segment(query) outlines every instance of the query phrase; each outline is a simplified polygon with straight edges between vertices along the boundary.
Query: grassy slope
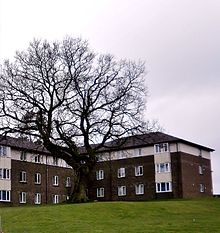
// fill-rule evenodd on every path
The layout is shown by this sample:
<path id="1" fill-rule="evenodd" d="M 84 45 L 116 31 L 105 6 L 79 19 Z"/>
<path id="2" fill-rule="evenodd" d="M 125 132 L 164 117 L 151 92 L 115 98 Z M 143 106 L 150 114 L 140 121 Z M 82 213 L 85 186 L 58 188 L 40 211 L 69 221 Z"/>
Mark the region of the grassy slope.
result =
<path id="1" fill-rule="evenodd" d="M 2 226 L 4 233 L 34 233 L 32 232 L 41 233 L 69 233 L 73 232 L 76 233 L 80 232 L 85 233 L 126 233 L 133 232 L 137 233 L 146 232 L 153 232 L 157 233 L 170 232 L 189 232 L 198 233 L 205 232 L 209 233 L 220 232 L 220 199 L 214 199 L 194 200 L 151 201 L 147 202 L 117 202 L 77 204 L 67 205 L 39 206 L 4 208 L 0 208 L 0 214 L 2 221 Z"/>

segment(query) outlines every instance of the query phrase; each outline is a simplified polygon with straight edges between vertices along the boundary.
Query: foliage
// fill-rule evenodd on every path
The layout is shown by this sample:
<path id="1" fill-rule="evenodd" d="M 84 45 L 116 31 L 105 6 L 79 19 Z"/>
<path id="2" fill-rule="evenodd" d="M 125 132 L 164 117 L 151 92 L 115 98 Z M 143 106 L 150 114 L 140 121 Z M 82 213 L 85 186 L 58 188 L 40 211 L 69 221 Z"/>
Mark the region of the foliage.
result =
<path id="1" fill-rule="evenodd" d="M 54 156 L 64 159 L 69 165 L 73 167 L 76 174 L 74 192 L 79 194 L 76 200 L 85 199 L 85 191 L 90 173 L 96 162 L 96 152 L 110 140 L 142 132 L 147 129 L 146 125 L 143 120 L 143 111 L 145 107 L 146 88 L 144 66 L 143 62 L 136 63 L 131 61 L 123 60 L 118 61 L 111 55 L 98 55 L 90 50 L 87 42 L 77 38 L 66 37 L 63 41 L 51 43 L 47 41 L 35 40 L 31 43 L 27 50 L 22 52 L 17 52 L 13 62 L 5 61 L 0 79 L 0 131 L 5 134 L 11 134 L 42 141 L 45 148 Z M 85 154 L 78 150 L 82 147 L 85 149 Z"/>

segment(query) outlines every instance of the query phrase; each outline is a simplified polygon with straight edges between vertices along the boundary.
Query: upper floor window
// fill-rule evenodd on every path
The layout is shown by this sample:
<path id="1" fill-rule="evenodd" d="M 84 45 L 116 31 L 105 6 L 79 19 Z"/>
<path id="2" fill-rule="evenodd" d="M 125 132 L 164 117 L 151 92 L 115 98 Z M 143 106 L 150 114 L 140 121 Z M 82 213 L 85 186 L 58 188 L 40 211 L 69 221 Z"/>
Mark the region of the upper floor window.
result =
<path id="1" fill-rule="evenodd" d="M 156 191 L 157 193 L 164 192 L 171 192 L 172 191 L 172 187 L 171 182 L 162 182 L 160 183 L 156 183 Z"/>
<path id="2" fill-rule="evenodd" d="M 125 176 L 125 168 L 119 168 L 118 171 L 118 178 L 126 177 Z"/>
<path id="3" fill-rule="evenodd" d="M 53 157 L 53 165 L 56 165 L 57 167 L 58 163 L 58 158 L 57 157 Z"/>
<path id="4" fill-rule="evenodd" d="M 104 170 L 99 170 L 97 171 L 96 172 L 96 178 L 97 180 L 101 180 L 104 179 Z"/>
<path id="5" fill-rule="evenodd" d="M 11 170 L 6 168 L 2 168 L 1 170 L 0 168 L 0 179 L 6 179 L 10 180 L 10 176 Z"/>
<path id="6" fill-rule="evenodd" d="M 144 194 L 144 184 L 139 184 L 135 186 L 135 191 L 136 195 Z"/>
<path id="7" fill-rule="evenodd" d="M 126 194 L 126 186 L 119 186 L 118 189 L 118 196 L 125 196 Z"/>
<path id="8" fill-rule="evenodd" d="M 143 174 L 143 166 L 136 166 L 135 169 L 135 176 L 142 176 Z"/>
<path id="9" fill-rule="evenodd" d="M 134 149 L 134 156 L 141 156 L 142 154 L 142 148 L 138 148 Z"/>
<path id="10" fill-rule="evenodd" d="M 27 200 L 26 196 L 27 198 L 27 193 L 25 192 L 20 192 L 19 197 L 19 203 L 26 203 L 26 198 Z"/>
<path id="11" fill-rule="evenodd" d="M 34 159 L 35 163 L 41 163 L 42 161 L 42 156 L 40 155 L 35 155 Z"/>
<path id="12" fill-rule="evenodd" d="M 156 164 L 156 172 L 159 173 L 170 172 L 170 163 L 158 163 L 160 164 Z"/>
<path id="13" fill-rule="evenodd" d="M 10 191 L 8 190 L 0 190 L 0 201 L 10 201 Z"/>
<path id="14" fill-rule="evenodd" d="M 7 147 L 5 146 L 0 146 L 0 156 L 5 157 L 7 156 Z"/>
<path id="15" fill-rule="evenodd" d="M 104 197 L 104 188 L 97 188 L 97 197 Z"/>
<path id="16" fill-rule="evenodd" d="M 35 176 L 35 184 L 41 184 L 41 174 L 40 173 L 36 173 Z"/>
<path id="17" fill-rule="evenodd" d="M 117 159 L 122 159 L 127 157 L 127 155 L 125 151 L 121 150 L 122 151 L 117 151 Z"/>
<path id="18" fill-rule="evenodd" d="M 201 174 L 202 176 L 203 172 L 203 166 L 199 165 L 199 174 Z"/>
<path id="19" fill-rule="evenodd" d="M 27 182 L 27 176 L 25 171 L 21 171 L 20 174 L 20 182 Z"/>
<path id="20" fill-rule="evenodd" d="M 66 187 L 71 187 L 71 179 L 72 178 L 68 177 L 66 179 Z"/>
<path id="21" fill-rule="evenodd" d="M 26 161 L 27 159 L 27 155 L 26 151 L 21 151 L 20 158 L 21 161 Z"/>
<path id="22" fill-rule="evenodd" d="M 59 184 L 59 177 L 57 176 L 53 176 L 52 180 L 52 184 L 55 186 L 58 186 Z"/>
<path id="23" fill-rule="evenodd" d="M 169 150 L 168 143 L 159 143 L 161 144 L 156 144 L 154 145 L 154 149 L 155 153 L 159 153 L 168 152 Z"/>

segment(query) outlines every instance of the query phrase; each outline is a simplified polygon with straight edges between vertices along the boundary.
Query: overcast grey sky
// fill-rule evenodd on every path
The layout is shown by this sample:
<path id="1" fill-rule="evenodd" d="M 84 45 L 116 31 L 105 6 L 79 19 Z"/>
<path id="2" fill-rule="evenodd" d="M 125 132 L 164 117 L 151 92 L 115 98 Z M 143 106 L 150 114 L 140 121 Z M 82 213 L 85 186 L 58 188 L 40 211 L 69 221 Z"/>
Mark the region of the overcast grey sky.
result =
<path id="1" fill-rule="evenodd" d="M 110 53 L 119 58 L 126 58 L 138 61 L 145 60 L 148 73 L 146 77 L 149 92 L 146 119 L 158 119 L 160 123 L 165 129 L 167 133 L 216 149 L 212 156 L 212 162 L 214 189 L 214 193 L 220 193 L 220 140 L 219 136 L 220 126 L 220 0 L 214 0 L 91 0 L 0 0 L 0 63 L 6 58 L 12 58 L 16 50 L 25 49 L 34 37 L 52 40 L 61 39 L 67 35 L 78 37 L 89 40 L 92 49 L 99 53 Z"/>

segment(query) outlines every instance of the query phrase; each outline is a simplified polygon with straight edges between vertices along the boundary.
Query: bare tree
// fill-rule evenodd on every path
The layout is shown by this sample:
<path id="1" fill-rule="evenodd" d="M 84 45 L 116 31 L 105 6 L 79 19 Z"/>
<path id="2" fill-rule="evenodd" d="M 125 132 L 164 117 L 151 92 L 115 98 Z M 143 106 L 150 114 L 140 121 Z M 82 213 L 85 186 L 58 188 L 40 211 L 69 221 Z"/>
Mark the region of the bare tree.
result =
<path id="1" fill-rule="evenodd" d="M 90 173 L 97 161 L 96 152 L 101 148 L 105 146 L 108 141 L 131 135 L 146 129 L 146 125 L 143 121 L 143 112 L 145 105 L 146 90 L 144 78 L 145 77 L 144 66 L 142 62 L 137 63 L 125 60 L 116 61 L 112 55 L 97 55 L 89 49 L 87 42 L 81 39 L 67 37 L 63 41 L 51 43 L 47 41 L 35 40 L 31 43 L 26 51 L 17 52 L 13 62 L 5 61 L 0 79 L 0 120 L 2 133 L 27 135 L 42 141 L 45 148 L 53 155 L 65 160 L 74 170 L 76 179 L 72 197 L 72 201 L 82 201 L 86 199 L 85 191 Z"/>

